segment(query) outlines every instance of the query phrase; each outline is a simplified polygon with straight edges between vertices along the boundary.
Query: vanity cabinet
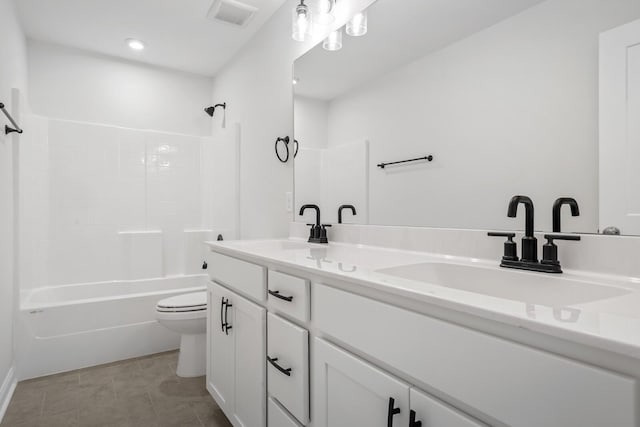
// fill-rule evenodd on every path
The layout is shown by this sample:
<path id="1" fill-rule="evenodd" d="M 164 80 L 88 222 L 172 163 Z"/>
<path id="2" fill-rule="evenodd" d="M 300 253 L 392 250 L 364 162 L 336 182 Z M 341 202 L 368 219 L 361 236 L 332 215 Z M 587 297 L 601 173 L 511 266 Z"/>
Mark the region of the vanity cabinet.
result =
<path id="1" fill-rule="evenodd" d="M 250 427 L 266 427 L 266 367 L 264 357 L 266 353 L 266 309 L 211 281 L 208 286 L 207 363 L 207 389 L 227 415 L 235 426 Z"/>
<path id="2" fill-rule="evenodd" d="M 461 326 L 325 285 L 314 284 L 312 311 L 317 327 L 335 339 L 346 343 L 371 358 L 392 367 L 406 375 L 506 425 L 517 427 L 563 426 L 597 427 L 607 426 L 626 427 L 637 427 L 636 417 L 638 398 L 638 383 L 635 379 Z"/>
<path id="3" fill-rule="evenodd" d="M 316 337 L 314 351 L 314 427 L 345 427 L 362 426 L 375 427 L 408 426 L 409 418 L 409 384 L 397 379 L 368 363 L 321 339 Z"/>
<path id="4" fill-rule="evenodd" d="M 640 389 L 636 374 L 624 374 L 543 350 L 536 344 L 527 345 L 480 330 L 472 324 L 446 321 L 430 315 L 428 310 L 412 311 L 398 298 L 391 302 L 379 293 L 376 299 L 366 295 L 370 290 L 329 277 L 323 278 L 295 268 L 279 270 L 281 266 L 265 266 L 219 254 L 212 257 L 212 281 L 209 285 L 207 388 L 235 427 L 275 427 L 391 427 L 484 427 L 491 425 L 518 427 L 638 427 Z"/>
<path id="5" fill-rule="evenodd" d="M 386 427 L 394 426 L 425 427 L 487 427 L 438 400 L 364 361 L 344 350 L 321 339 L 316 339 L 315 356 L 316 384 L 315 393 L 317 405 L 314 412 L 318 414 L 316 420 L 321 427 L 347 427 L 359 425 Z"/>

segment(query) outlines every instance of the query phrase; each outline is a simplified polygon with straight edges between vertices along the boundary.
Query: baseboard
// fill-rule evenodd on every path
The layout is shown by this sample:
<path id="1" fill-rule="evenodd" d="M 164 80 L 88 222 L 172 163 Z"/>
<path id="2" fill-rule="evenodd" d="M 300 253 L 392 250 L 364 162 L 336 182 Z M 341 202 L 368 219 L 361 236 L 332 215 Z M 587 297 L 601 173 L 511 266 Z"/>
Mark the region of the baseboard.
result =
<path id="1" fill-rule="evenodd" d="M 0 422 L 2 422 L 3 418 L 8 407 L 14 392 L 17 382 L 15 375 L 15 371 L 13 365 L 7 373 L 0 387 Z"/>

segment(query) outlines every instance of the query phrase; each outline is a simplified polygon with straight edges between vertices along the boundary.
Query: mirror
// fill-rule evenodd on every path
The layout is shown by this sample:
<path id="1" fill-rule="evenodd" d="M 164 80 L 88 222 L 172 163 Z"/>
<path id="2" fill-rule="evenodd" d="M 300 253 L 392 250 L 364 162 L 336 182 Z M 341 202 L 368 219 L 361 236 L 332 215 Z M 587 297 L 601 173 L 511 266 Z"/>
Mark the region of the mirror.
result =
<path id="1" fill-rule="evenodd" d="M 559 197 L 574 197 L 580 206 L 580 216 L 572 217 L 568 206 L 562 208 L 562 232 L 596 233 L 605 226 L 621 226 L 614 221 L 604 225 L 599 222 L 599 102 L 599 64 L 600 34 L 640 18 L 640 4 L 635 0 L 584 0 L 402 0 L 378 0 L 367 9 L 368 33 L 356 38 L 343 33 L 341 50 L 329 51 L 319 44 L 294 62 L 294 133 L 301 146 L 295 161 L 295 221 L 310 222 L 312 214 L 297 215 L 300 205 L 311 203 L 320 205 L 323 223 L 338 223 L 338 206 L 354 205 L 358 214 L 343 210 L 343 223 L 505 230 L 523 230 L 525 210 L 520 207 L 517 218 L 506 217 L 508 201 L 516 194 L 529 195 L 535 204 L 535 229 L 552 231 L 552 206 Z M 640 174 L 636 173 L 638 185 L 625 193 L 640 208 Z M 635 97 L 640 107 L 640 90 L 635 89 Z M 639 47 L 634 64 L 640 66 Z M 640 76 L 634 79 L 640 89 Z"/>

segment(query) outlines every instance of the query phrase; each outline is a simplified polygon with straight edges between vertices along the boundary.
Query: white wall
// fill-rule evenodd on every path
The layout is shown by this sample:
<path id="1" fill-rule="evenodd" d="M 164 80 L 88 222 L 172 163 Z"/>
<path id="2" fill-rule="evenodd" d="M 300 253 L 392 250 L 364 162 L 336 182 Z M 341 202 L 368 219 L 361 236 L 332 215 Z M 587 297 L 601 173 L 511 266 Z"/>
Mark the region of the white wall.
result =
<path id="1" fill-rule="evenodd" d="M 295 138 L 306 148 L 326 148 L 328 143 L 328 124 L 329 102 L 302 96 L 296 96 L 294 102 L 294 116 Z"/>
<path id="2" fill-rule="evenodd" d="M 19 138 L 14 136 L 5 136 L 3 130 L 0 135 L 0 386 L 1 388 L 13 362 L 13 341 L 14 281 L 13 266 L 14 258 L 13 217 L 13 161 L 12 144 Z M 4 103 L 8 111 L 13 111 L 12 89 L 17 88 L 22 91 L 26 90 L 27 68 L 25 39 L 22 31 L 18 23 L 12 0 L 0 0 L 0 26 L 2 33 L 0 40 L 0 57 L 2 61 L 0 68 L 0 101 Z M 7 123 L 4 115 L 0 114 L 0 125 L 3 129 Z M 2 392 L 7 390 L 0 390 L 0 411 L 2 410 L 3 398 Z"/>
<path id="3" fill-rule="evenodd" d="M 48 117 L 114 125 L 140 129 L 148 129 L 204 136 L 211 134 L 211 118 L 202 110 L 210 104 L 212 82 L 210 78 L 147 65 L 36 41 L 28 41 L 30 100 L 33 112 Z"/>
<path id="4" fill-rule="evenodd" d="M 214 79 L 213 102 L 228 102 L 227 122 L 238 122 L 241 126 L 241 230 L 243 238 L 284 236 L 288 234 L 288 224 L 294 214 L 286 211 L 285 193 L 292 190 L 292 162 L 286 165 L 279 162 L 275 155 L 273 145 L 278 136 L 292 135 L 293 122 L 292 91 L 292 61 L 312 46 L 315 42 L 297 43 L 291 39 L 291 11 L 297 2 L 293 0 L 288 0 L 250 42 Z M 335 26 L 341 26 L 351 14 L 369 4 L 373 0 L 356 0 L 348 2 L 338 2 L 342 16 L 336 20 Z"/>
<path id="5" fill-rule="evenodd" d="M 30 41 L 28 45 L 31 102 L 35 113 L 25 117 L 29 130 L 20 149 L 19 166 L 20 245 L 19 268 L 21 289 L 86 282 L 135 279 L 201 273 L 204 247 L 201 241 L 214 239 L 219 232 L 227 238 L 235 238 L 237 226 L 237 205 L 233 193 L 237 193 L 237 131 L 233 125 L 211 138 L 212 119 L 202 109 L 210 104 L 212 79 L 107 57 L 45 43 Z"/>
<path id="6" fill-rule="evenodd" d="M 507 202 L 512 195 L 522 193 L 532 197 L 536 206 L 536 229 L 551 230 L 551 205 L 557 196 L 574 196 L 581 205 L 581 218 L 564 219 L 564 230 L 596 232 L 598 222 L 598 33 L 640 17 L 640 3 L 636 0 L 549 0 L 479 33 L 408 65 L 332 102 L 329 113 L 329 146 L 364 138 L 371 142 L 370 176 L 371 200 L 370 223 L 445 227 L 511 229 L 524 227 L 521 212 L 518 221 L 506 218 Z M 374 167 L 379 162 L 420 156 L 433 153 L 435 160 L 432 164 L 384 171 Z"/>
<path id="7" fill-rule="evenodd" d="M 223 214 L 235 211 L 235 204 L 228 202 L 225 190 L 217 187 L 216 182 L 224 182 L 226 187 L 235 190 L 236 160 L 235 139 L 216 141 L 211 138 L 99 125 L 31 116 L 26 121 L 30 131 L 23 139 L 20 160 L 20 255 L 21 289 L 76 283 L 147 278 L 200 273 L 204 255 L 202 241 L 214 239 L 218 232 L 233 238 L 235 225 L 233 216 Z"/>

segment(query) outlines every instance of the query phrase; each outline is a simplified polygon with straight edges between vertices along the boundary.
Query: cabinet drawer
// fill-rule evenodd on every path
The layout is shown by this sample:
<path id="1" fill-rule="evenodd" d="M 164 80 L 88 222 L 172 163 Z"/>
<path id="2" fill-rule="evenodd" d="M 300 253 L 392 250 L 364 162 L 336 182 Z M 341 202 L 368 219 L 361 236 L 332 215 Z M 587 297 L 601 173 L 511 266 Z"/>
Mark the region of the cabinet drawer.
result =
<path id="1" fill-rule="evenodd" d="M 411 415 L 415 416 L 415 421 L 420 421 L 422 426 L 435 427 L 486 427 L 486 425 L 472 419 L 455 409 L 441 402 L 422 392 L 412 388 L 410 391 L 410 405 Z"/>
<path id="2" fill-rule="evenodd" d="M 443 393 L 512 427 L 564 427 L 569 426 L 592 427 L 612 426 L 621 427 L 637 427 L 637 385 L 634 379 L 572 360 L 360 296 L 322 285 L 314 285 L 313 314 L 317 326 L 328 334 L 393 367 Z"/>
<path id="3" fill-rule="evenodd" d="M 275 271 L 269 270 L 268 275 L 268 300 L 269 308 L 286 314 L 306 323 L 309 319 L 309 304 L 310 284 L 308 280 Z"/>
<path id="4" fill-rule="evenodd" d="M 268 393 L 276 399 L 300 422 L 305 425 L 309 419 L 309 382 L 308 331 L 293 324 L 271 313 L 267 313 L 267 321 Z"/>
<path id="5" fill-rule="evenodd" d="M 266 297 L 266 268 L 261 266 L 257 265 L 231 257 L 210 251 L 207 256 L 208 269 L 207 270 L 211 279 L 215 281 L 223 284 L 255 299 L 259 301 L 264 301 Z"/>
<path id="6" fill-rule="evenodd" d="M 270 397 L 268 400 L 268 427 L 301 427 L 303 426 L 293 419 L 281 406 Z"/>

